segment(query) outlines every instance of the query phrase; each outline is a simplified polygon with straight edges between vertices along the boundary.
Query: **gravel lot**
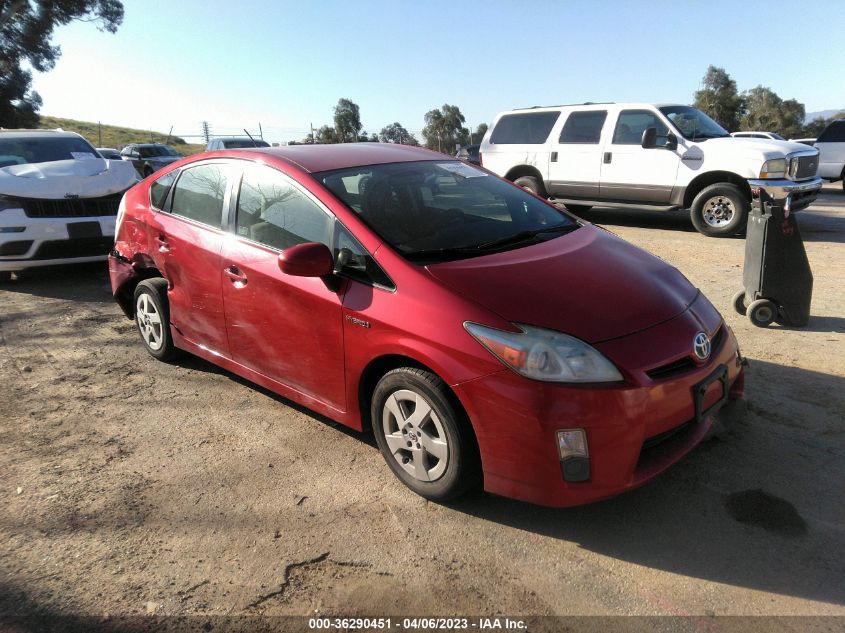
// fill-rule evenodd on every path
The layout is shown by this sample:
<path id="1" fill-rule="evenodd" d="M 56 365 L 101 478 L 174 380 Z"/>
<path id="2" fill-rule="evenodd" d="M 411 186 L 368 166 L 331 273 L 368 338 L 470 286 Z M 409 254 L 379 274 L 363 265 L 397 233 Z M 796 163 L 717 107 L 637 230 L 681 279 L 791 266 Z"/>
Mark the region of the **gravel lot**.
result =
<path id="1" fill-rule="evenodd" d="M 838 182 L 799 217 L 816 283 L 809 327 L 757 329 L 730 308 L 730 298 L 741 286 L 744 240 L 709 240 L 694 232 L 686 215 L 593 210 L 584 216 L 670 261 L 706 293 L 734 329 L 750 365 L 747 381 L 748 412 L 662 477 L 643 489 L 591 506 L 553 511 L 481 493 L 448 506 L 429 503 L 407 490 L 392 476 L 370 437 L 359 436 L 192 356 L 167 365 L 150 359 L 112 298 L 104 265 L 25 274 L 0 288 L 0 614 L 154 615 L 386 614 L 481 615 L 845 615 L 845 434 L 845 197 Z M 772 630 L 764 619 L 752 630 Z"/>

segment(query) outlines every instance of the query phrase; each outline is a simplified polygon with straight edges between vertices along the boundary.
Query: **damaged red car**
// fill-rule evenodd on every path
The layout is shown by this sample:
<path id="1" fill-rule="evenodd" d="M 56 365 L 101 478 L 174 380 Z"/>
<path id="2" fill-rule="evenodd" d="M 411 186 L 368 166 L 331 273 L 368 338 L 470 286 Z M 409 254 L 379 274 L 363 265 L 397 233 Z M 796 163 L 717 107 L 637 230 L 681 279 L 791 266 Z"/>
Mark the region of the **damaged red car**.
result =
<path id="1" fill-rule="evenodd" d="M 599 228 L 585 222 L 478 167 L 427 150 L 391 144 L 368 143 L 217 151 L 178 161 L 131 188 L 122 201 L 110 267 L 113 294 L 127 316 L 136 322 L 142 344 L 152 356 L 166 361 L 183 349 L 356 430 L 371 430 L 391 471 L 412 490 L 429 499 L 446 500 L 479 486 L 492 493 L 555 507 L 597 501 L 639 486 L 676 463 L 706 436 L 720 407 L 743 394 L 743 366 L 735 337 L 711 303 L 677 269 Z"/>

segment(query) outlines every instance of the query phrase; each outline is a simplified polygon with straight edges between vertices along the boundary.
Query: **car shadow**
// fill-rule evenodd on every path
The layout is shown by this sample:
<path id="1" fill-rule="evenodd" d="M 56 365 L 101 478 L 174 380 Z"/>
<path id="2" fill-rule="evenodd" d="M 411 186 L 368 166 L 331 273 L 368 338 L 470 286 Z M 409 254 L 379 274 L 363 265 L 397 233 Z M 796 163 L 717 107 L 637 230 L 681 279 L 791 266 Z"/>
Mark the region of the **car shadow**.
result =
<path id="1" fill-rule="evenodd" d="M 681 463 L 640 489 L 591 505 L 559 509 L 536 506 L 481 493 L 447 504 L 451 509 L 511 528 L 578 544 L 582 548 L 611 558 L 688 577 L 841 605 L 845 604 L 845 560 L 840 543 L 845 535 L 840 493 L 845 487 L 845 446 L 833 411 L 845 411 L 845 378 L 752 359 L 750 371 L 750 412 L 726 432 L 703 443 Z M 816 407 L 807 419 L 807 402 L 828 403 Z"/>
<path id="2" fill-rule="evenodd" d="M 686 232 L 696 232 L 690 220 L 688 211 L 649 211 L 634 209 L 622 209 L 606 207 L 594 207 L 588 211 L 570 212 L 589 222 L 602 226 L 619 226 L 641 228 L 650 228 Z"/>
<path id="3" fill-rule="evenodd" d="M 40 297 L 79 301 L 90 303 L 114 303 L 111 291 L 107 262 L 95 262 L 62 266 L 33 268 L 18 272 L 12 280 L 0 284 L 0 291 L 32 295 Z"/>

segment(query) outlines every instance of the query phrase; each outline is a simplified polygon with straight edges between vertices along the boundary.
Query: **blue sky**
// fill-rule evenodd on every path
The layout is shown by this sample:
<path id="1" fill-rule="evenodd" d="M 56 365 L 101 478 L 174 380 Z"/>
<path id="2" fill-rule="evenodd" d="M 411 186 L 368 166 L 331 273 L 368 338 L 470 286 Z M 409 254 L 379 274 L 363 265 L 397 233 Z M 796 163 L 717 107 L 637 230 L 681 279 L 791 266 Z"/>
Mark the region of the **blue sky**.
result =
<path id="1" fill-rule="evenodd" d="M 45 101 L 41 113 L 168 132 L 172 124 L 175 134 L 199 134 L 201 121 L 208 120 L 214 133 L 233 133 L 262 124 L 267 140 L 283 142 L 304 137 L 310 125 L 331 124 L 333 107 L 342 96 L 359 104 L 365 130 L 373 132 L 396 120 L 420 137 L 425 112 L 446 103 L 459 106 L 472 129 L 501 111 L 515 107 L 589 101 L 691 102 L 709 63 L 725 68 L 743 91 L 759 84 L 804 103 L 808 112 L 845 107 L 845 3 L 841 0 L 804 2 L 657 0 L 630 1 L 466 0 L 385 1 L 273 0 L 124 0 L 125 19 L 117 34 L 100 33 L 91 24 L 75 23 L 56 30 L 55 39 L 64 53 L 52 72 L 34 77 L 34 87 Z"/>

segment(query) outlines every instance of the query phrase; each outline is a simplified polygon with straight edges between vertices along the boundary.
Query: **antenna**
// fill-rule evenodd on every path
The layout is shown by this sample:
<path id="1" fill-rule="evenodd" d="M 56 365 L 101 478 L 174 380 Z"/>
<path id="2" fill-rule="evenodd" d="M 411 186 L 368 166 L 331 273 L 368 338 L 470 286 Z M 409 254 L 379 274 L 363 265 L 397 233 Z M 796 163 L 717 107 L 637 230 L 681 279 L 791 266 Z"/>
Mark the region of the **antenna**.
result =
<path id="1" fill-rule="evenodd" d="M 254 147 L 258 147 L 258 146 L 255 140 L 252 136 L 247 130 L 248 129 L 244 128 L 244 132 L 245 132 L 252 142 Z"/>

